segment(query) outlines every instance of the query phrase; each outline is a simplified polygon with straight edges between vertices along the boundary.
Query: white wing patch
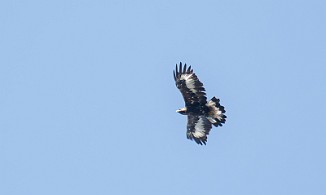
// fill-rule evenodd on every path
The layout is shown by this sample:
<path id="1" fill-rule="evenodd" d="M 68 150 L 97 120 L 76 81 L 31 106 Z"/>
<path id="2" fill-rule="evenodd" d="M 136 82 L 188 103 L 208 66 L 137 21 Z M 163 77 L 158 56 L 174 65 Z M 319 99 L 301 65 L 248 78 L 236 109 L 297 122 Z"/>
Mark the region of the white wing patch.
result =
<path id="1" fill-rule="evenodd" d="M 194 137 L 199 138 L 203 137 L 205 136 L 204 121 L 201 117 L 196 124 L 195 127 L 195 132 L 192 133 Z"/>
<path id="2" fill-rule="evenodd" d="M 194 93 L 198 92 L 197 91 L 196 89 L 195 91 L 195 83 L 194 79 L 191 78 L 193 74 L 183 74 L 182 76 L 181 74 L 180 80 L 184 80 L 186 81 L 186 85 L 189 90 Z"/>

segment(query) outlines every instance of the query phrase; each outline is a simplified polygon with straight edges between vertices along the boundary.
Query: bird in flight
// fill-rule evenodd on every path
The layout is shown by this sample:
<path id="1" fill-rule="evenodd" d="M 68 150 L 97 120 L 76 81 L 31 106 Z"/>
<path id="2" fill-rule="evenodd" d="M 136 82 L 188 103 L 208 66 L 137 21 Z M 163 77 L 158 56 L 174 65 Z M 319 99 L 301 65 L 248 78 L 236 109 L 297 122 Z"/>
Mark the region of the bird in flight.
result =
<path id="1" fill-rule="evenodd" d="M 196 142 L 196 143 L 201 145 L 206 144 L 208 135 L 213 125 L 216 127 L 221 126 L 225 123 L 226 119 L 225 111 L 224 107 L 220 105 L 220 100 L 215 97 L 208 101 L 206 96 L 205 89 L 202 82 L 200 82 L 190 65 L 187 69 L 187 65 L 182 66 L 181 61 L 179 67 L 176 63 L 176 69 L 173 73 L 176 86 L 180 91 L 184 99 L 185 103 L 185 107 L 175 111 L 183 115 L 187 115 L 187 138 Z"/>

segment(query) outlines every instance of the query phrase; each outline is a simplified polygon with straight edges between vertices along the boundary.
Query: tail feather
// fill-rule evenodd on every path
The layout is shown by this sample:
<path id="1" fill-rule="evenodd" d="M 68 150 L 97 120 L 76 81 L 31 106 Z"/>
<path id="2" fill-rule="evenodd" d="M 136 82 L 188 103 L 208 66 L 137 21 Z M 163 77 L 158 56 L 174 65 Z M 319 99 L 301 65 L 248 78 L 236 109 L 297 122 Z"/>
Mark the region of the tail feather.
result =
<path id="1" fill-rule="evenodd" d="M 220 104 L 220 100 L 215 97 L 212 98 L 212 99 L 208 101 L 206 105 L 209 109 L 208 117 L 207 117 L 210 122 L 215 126 L 217 127 L 220 126 L 225 123 L 227 116 L 224 114 L 225 112 L 224 106 L 221 106 Z"/>

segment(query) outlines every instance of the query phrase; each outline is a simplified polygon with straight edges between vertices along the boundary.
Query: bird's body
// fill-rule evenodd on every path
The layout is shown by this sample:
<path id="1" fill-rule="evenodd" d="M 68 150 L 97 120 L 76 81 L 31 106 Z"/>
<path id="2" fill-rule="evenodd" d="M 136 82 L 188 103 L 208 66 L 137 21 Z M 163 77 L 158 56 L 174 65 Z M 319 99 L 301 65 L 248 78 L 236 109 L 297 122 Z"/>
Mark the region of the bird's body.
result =
<path id="1" fill-rule="evenodd" d="M 188 116 L 187 129 L 187 138 L 193 140 L 198 144 L 206 144 L 207 140 L 207 136 L 213 125 L 217 127 L 218 126 L 222 126 L 226 119 L 224 107 L 219 104 L 220 100 L 214 97 L 207 102 L 207 98 L 206 96 L 205 89 L 189 65 L 188 69 L 185 63 L 183 67 L 181 62 L 179 68 L 176 64 L 176 71 L 174 71 L 174 77 L 177 87 L 182 94 L 185 102 L 185 107 L 176 111 L 179 113 Z"/>

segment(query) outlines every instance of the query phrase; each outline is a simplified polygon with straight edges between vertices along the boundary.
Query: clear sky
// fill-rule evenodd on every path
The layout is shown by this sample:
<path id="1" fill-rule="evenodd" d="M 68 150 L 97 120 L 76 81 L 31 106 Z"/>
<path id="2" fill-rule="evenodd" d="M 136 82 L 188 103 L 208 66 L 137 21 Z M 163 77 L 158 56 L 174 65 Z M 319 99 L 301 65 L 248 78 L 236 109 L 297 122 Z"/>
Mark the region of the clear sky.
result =
<path id="1" fill-rule="evenodd" d="M 222 0 L 200 1 L 152 0 L 144 1 L 110 0 L 74 0 L 38 1 L 2 0 L 0 7 L 0 195 L 69 195 L 108 194 L 163 195 L 170 194 L 249 195 L 326 194 L 326 17 L 326 4 L 324 0 L 297 1 L 283 0 Z M 178 114 L 174 110 L 184 106 L 182 96 L 175 86 L 172 71 L 180 61 L 192 66 L 207 90 L 208 97 L 217 96 L 226 108 L 228 119 L 223 128 L 215 128 L 211 131 L 206 147 L 186 139 L 186 117 Z"/>

